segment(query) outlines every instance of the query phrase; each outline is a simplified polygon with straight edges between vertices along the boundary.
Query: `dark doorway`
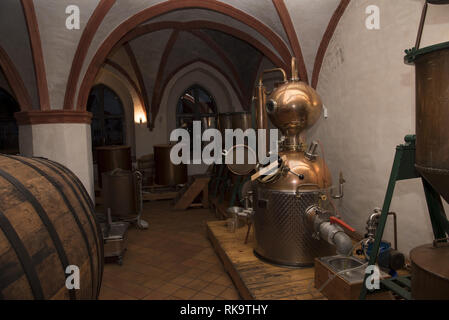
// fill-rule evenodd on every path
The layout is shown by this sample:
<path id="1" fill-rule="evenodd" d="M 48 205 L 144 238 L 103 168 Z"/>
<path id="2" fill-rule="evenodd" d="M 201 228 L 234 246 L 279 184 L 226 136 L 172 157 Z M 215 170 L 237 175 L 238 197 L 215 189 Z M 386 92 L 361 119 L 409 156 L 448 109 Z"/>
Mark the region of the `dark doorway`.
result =
<path id="1" fill-rule="evenodd" d="M 102 84 L 93 87 L 90 93 L 87 107 L 87 111 L 91 112 L 93 116 L 91 125 L 92 139 L 92 148 L 94 149 L 101 146 L 116 145 L 123 145 L 125 142 L 125 121 L 124 110 L 122 102 L 116 93 L 110 88 Z M 93 152 L 95 163 L 97 153 Z"/>
<path id="2" fill-rule="evenodd" d="M 0 88 L 0 153 L 7 154 L 19 154 L 18 126 L 13 113 L 20 111 L 20 108 L 15 98 L 2 88 Z"/>

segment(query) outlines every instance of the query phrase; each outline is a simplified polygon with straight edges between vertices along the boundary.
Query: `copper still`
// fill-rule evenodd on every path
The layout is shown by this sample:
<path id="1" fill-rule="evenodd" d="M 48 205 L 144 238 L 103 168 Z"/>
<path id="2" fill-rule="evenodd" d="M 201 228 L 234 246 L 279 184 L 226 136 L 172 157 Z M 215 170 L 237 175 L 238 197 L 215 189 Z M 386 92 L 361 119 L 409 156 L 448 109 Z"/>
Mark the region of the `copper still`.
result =
<path id="1" fill-rule="evenodd" d="M 187 175 L 187 165 L 182 163 L 178 165 L 173 164 L 170 158 L 170 153 L 172 145 L 168 144 L 164 145 L 155 145 L 154 148 L 155 174 L 155 180 L 156 184 L 161 185 L 173 186 L 180 184 L 185 184 L 188 178 Z"/>
<path id="2" fill-rule="evenodd" d="M 292 58 L 292 78 L 288 81 L 285 70 L 277 68 L 264 71 L 258 82 L 256 98 L 257 120 L 258 129 L 267 129 L 267 115 L 271 121 L 281 132 L 284 138 L 278 152 L 279 160 L 274 173 L 267 175 L 258 175 L 252 188 L 254 192 L 253 208 L 256 243 L 255 254 L 262 259 L 280 265 L 297 267 L 312 265 L 315 257 L 335 254 L 335 249 L 331 244 L 336 246 L 339 253 L 348 253 L 352 246 L 351 240 L 337 224 L 341 221 L 335 218 L 327 209 L 332 181 L 330 172 L 326 164 L 317 153 L 318 143 L 314 141 L 306 151 L 305 141 L 301 141 L 301 133 L 315 124 L 321 115 L 322 103 L 316 91 L 303 82 L 299 81 L 295 59 Z M 269 72 L 280 72 L 283 76 L 283 81 L 269 95 L 263 83 L 263 75 Z"/>

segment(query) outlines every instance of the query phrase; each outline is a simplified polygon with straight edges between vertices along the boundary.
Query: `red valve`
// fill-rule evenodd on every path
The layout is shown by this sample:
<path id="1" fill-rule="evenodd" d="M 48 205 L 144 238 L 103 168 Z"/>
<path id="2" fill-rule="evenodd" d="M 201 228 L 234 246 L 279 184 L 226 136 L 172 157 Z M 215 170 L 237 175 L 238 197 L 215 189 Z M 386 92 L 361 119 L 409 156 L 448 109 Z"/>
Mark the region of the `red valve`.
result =
<path id="1" fill-rule="evenodd" d="M 331 224 L 335 223 L 345 228 L 351 232 L 355 232 L 355 229 L 350 226 L 346 223 L 340 219 L 334 216 L 331 216 L 330 218 L 330 222 Z"/>

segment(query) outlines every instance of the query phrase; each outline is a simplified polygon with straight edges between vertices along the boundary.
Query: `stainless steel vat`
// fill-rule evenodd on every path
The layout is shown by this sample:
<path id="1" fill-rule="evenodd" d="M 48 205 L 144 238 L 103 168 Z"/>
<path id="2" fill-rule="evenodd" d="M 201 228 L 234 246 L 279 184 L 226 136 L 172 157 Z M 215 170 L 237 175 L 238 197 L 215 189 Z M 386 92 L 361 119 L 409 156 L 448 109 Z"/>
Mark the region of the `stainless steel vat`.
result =
<path id="1" fill-rule="evenodd" d="M 105 146 L 96 148 L 97 155 L 99 183 L 99 186 L 102 187 L 102 175 L 104 172 L 108 172 L 118 168 L 125 170 L 132 170 L 131 150 L 130 146 L 118 146 Z"/>
<path id="2" fill-rule="evenodd" d="M 109 208 L 112 216 L 124 217 L 137 216 L 138 212 L 137 193 L 137 187 L 135 175 L 130 171 L 117 168 L 112 171 L 103 173 L 102 175 L 103 185 L 103 190 L 102 194 L 104 202 L 104 212 L 106 215 Z"/>
<path id="3" fill-rule="evenodd" d="M 256 211 L 254 218 L 254 226 L 256 242 L 255 254 L 262 259 L 275 264 L 296 267 L 313 266 L 314 258 L 322 256 L 335 255 L 335 248 L 323 240 L 318 240 L 312 237 L 313 229 L 309 227 L 306 214 L 306 210 L 311 206 L 319 202 L 321 193 L 320 191 L 312 192 L 305 192 L 298 194 L 291 192 L 287 192 L 280 190 L 270 190 L 260 186 L 256 189 L 254 206 Z"/>

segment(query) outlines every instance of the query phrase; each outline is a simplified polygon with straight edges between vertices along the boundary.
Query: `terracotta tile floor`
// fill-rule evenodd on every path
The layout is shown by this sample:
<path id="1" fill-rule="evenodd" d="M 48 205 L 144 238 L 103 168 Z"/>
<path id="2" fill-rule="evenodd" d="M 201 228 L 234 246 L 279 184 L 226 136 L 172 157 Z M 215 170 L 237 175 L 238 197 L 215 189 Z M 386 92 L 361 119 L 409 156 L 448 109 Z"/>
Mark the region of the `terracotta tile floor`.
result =
<path id="1" fill-rule="evenodd" d="M 205 221 L 216 220 L 211 212 L 206 209 L 190 209 L 186 211 L 172 211 L 169 201 L 145 202 L 143 218 L 149 223 L 149 228 L 145 230 L 139 230 L 132 225 L 129 231 L 129 245 L 121 266 L 113 262 L 105 264 L 104 274 L 100 299 L 148 299 L 152 300 L 171 299 L 192 299 L 205 300 L 209 299 L 232 300 L 240 298 L 230 278 L 224 270 L 209 241 L 206 236 Z"/>

